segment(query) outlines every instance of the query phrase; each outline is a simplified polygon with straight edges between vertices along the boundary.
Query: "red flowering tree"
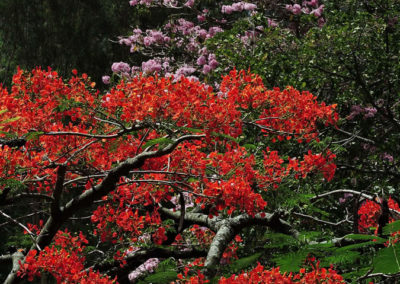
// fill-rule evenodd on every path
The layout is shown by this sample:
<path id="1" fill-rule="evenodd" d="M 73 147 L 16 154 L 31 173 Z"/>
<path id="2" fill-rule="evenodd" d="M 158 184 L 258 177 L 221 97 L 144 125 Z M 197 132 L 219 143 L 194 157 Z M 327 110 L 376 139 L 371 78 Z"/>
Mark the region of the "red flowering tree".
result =
<path id="1" fill-rule="evenodd" d="M 9 226 L 26 234 L 24 241 L 0 259 L 14 264 L 4 283 L 16 283 L 23 278 L 53 277 L 60 283 L 110 283 L 132 281 L 144 271 L 152 271 L 160 259 L 174 258 L 184 265 L 179 281 L 201 281 L 216 274 L 219 266 L 235 257 L 238 244 L 243 241 L 239 235 L 242 230 L 257 225 L 297 237 L 298 231 L 285 220 L 281 211 L 268 209 L 268 192 L 279 190 L 286 181 L 302 179 L 312 175 L 330 181 L 335 173 L 334 154 L 327 148 L 319 152 L 316 146 L 322 135 L 317 128 L 335 126 L 338 119 L 334 106 L 318 103 L 312 94 L 290 88 L 268 90 L 257 75 L 234 70 L 224 77 L 219 90 L 195 80 L 139 76 L 121 82 L 104 95 L 97 91 L 86 74 L 79 76 L 75 70 L 70 80 L 64 81 L 52 70 L 35 69 L 31 72 L 20 70 L 16 73 L 10 90 L 0 88 L 0 153 L 0 213 Z M 304 269 L 299 275 L 279 274 L 279 270 L 266 271 L 260 265 L 248 275 L 240 275 L 237 279 L 272 279 L 276 277 L 310 284 L 309 279 L 333 279 L 331 283 L 343 279 L 332 270 L 320 269 L 316 263 L 307 274 Z M 200 269 L 199 274 L 190 280 L 191 267 Z M 261 148 L 248 143 L 255 139 L 260 142 Z M 231 283 L 229 279 L 221 278 L 221 283 Z"/>

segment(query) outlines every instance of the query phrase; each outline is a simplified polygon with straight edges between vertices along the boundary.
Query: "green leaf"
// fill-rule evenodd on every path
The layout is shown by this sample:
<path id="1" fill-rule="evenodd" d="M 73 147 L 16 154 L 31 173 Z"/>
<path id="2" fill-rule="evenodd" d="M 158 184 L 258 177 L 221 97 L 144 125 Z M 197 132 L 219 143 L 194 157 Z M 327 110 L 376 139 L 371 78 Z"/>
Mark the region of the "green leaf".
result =
<path id="1" fill-rule="evenodd" d="M 390 235 L 395 232 L 400 231 L 400 220 L 397 220 L 397 221 L 390 223 L 383 227 L 383 233 L 386 235 Z"/>
<path id="2" fill-rule="evenodd" d="M 16 190 L 20 189 L 24 189 L 25 187 L 25 185 L 21 182 L 17 180 L 13 179 L 1 179 L 0 177 L 0 185 L 3 185 L 5 187 L 10 187 L 12 189 Z"/>
<path id="3" fill-rule="evenodd" d="M 17 136 L 11 133 L 3 131 L 0 131 L 0 134 L 4 134 L 7 138 L 13 138 L 17 137 Z"/>
<path id="4" fill-rule="evenodd" d="M 230 270 L 233 272 L 239 272 L 244 269 L 256 262 L 262 254 L 263 253 L 257 253 L 253 255 L 247 257 L 241 258 L 235 261 L 231 264 L 230 265 Z"/>
<path id="5" fill-rule="evenodd" d="M 389 273 L 387 274 L 400 272 L 400 247 L 397 245 L 393 246 L 392 246 L 379 250 L 377 254 L 373 259 L 373 264 L 374 268 L 373 273 Z"/>
<path id="6" fill-rule="evenodd" d="M 173 271 L 165 271 L 163 272 L 155 273 L 148 276 L 144 279 L 144 282 L 147 283 L 154 283 L 154 284 L 158 283 L 162 284 L 165 283 L 169 283 L 176 280 L 177 278 L 177 272 Z"/>
<path id="7" fill-rule="evenodd" d="M 44 134 L 44 132 L 37 131 L 39 132 L 29 132 L 26 136 L 26 140 L 36 140 L 39 136 Z"/>
<path id="8" fill-rule="evenodd" d="M 321 264 L 324 266 L 329 266 L 330 264 L 334 264 L 341 265 L 353 263 L 360 257 L 360 253 L 356 251 L 337 251 L 330 256 L 323 259 Z"/>
<path id="9" fill-rule="evenodd" d="M 302 231 L 304 232 L 300 232 L 299 239 L 300 241 L 304 241 L 304 242 L 317 239 L 319 237 L 322 235 L 322 232 L 316 231 Z"/>
<path id="10" fill-rule="evenodd" d="M 176 262 L 173 258 L 169 258 L 159 263 L 155 271 L 157 273 L 171 271 L 175 271 L 176 269 Z"/>
<path id="11" fill-rule="evenodd" d="M 172 128 L 177 129 L 184 130 L 194 133 L 201 133 L 204 132 L 200 129 L 193 128 L 187 127 L 172 126 Z"/>
<path id="12" fill-rule="evenodd" d="M 302 266 L 306 257 L 307 257 L 308 253 L 308 251 L 302 250 L 297 252 L 285 254 L 274 258 L 273 261 L 276 262 L 276 265 L 279 266 L 281 271 L 284 272 L 294 272 L 299 270 Z"/>
<path id="13" fill-rule="evenodd" d="M 247 150 L 255 150 L 257 147 L 253 144 L 244 144 L 243 147 Z"/>
<path id="14" fill-rule="evenodd" d="M 193 182 L 196 182 L 200 180 L 198 178 L 190 177 L 190 179 L 189 177 L 187 181 L 190 183 Z"/>
<path id="15" fill-rule="evenodd" d="M 229 135 L 222 133 L 212 132 L 211 134 L 214 136 L 227 139 L 235 142 L 238 143 L 240 142 L 240 139 L 235 138 Z"/>
<path id="16" fill-rule="evenodd" d="M 151 140 L 147 142 L 146 143 L 143 147 L 145 149 L 151 146 L 158 144 L 162 145 L 174 143 L 172 142 L 174 141 L 168 138 L 165 138 L 161 137 L 163 138 L 158 138 Z"/>
<path id="17" fill-rule="evenodd" d="M 367 267 L 365 268 L 361 268 L 351 272 L 342 274 L 343 278 L 351 280 L 352 279 L 356 279 L 366 274 L 370 269 L 371 268 Z M 353 283 L 357 283 L 355 282 L 350 282 Z"/>
<path id="18" fill-rule="evenodd" d="M 362 248 L 368 246 L 374 246 L 380 243 L 372 241 L 367 241 L 369 242 L 365 242 L 349 245 L 340 248 L 339 247 L 337 251 L 347 251 Z"/>
<path id="19" fill-rule="evenodd" d="M 387 241 L 386 239 L 373 235 L 355 234 L 349 234 L 344 237 L 345 239 L 360 240 L 376 240 L 376 243 L 383 243 Z"/>
<path id="20" fill-rule="evenodd" d="M 311 250 L 320 250 L 320 249 L 324 250 L 329 249 L 334 247 L 334 244 L 331 242 L 327 242 L 325 243 L 321 243 L 311 244 L 306 247 L 310 249 Z"/>
<path id="21" fill-rule="evenodd" d="M 22 117 L 18 116 L 16 117 L 11 118 L 1 121 L 0 120 L 0 124 L 3 124 L 13 122 L 18 120 Z"/>
<path id="22" fill-rule="evenodd" d="M 281 248 L 281 249 L 288 246 L 297 244 L 297 240 L 294 238 L 292 236 L 280 233 L 274 233 L 268 232 L 266 242 L 267 242 L 264 246 L 264 248 Z"/>

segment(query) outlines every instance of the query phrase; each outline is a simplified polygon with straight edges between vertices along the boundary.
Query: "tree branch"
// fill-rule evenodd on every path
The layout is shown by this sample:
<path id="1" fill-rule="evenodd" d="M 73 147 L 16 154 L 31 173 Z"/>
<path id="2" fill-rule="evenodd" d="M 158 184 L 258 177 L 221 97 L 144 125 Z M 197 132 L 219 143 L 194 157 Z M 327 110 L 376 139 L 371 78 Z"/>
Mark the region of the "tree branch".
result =
<path id="1" fill-rule="evenodd" d="M 63 188 L 64 181 L 65 179 L 66 169 L 66 165 L 61 165 L 58 167 L 57 174 L 57 178 L 54 191 L 53 192 L 53 199 L 54 199 L 51 205 L 51 215 L 55 218 L 59 215 L 61 214 L 60 204 L 60 200 Z"/>
<path id="2" fill-rule="evenodd" d="M 115 189 L 118 182 L 121 177 L 129 175 L 130 171 L 142 167 L 144 163 L 147 159 L 160 157 L 169 154 L 182 142 L 190 140 L 196 140 L 204 138 L 205 134 L 199 135 L 187 135 L 179 137 L 165 147 L 154 151 L 143 152 L 133 158 L 129 158 L 108 172 L 107 174 L 101 183 L 86 191 L 81 194 L 67 203 L 64 207 L 60 209 L 60 214 L 57 216 L 50 216 L 44 226 L 36 240 L 36 244 L 30 248 L 35 250 L 36 246 L 44 247 L 50 244 L 53 238 L 62 224 L 78 211 L 90 206 L 97 200 L 106 195 Z M 9 283 L 17 283 L 18 279 L 16 279 L 16 271 L 12 271 L 7 277 L 11 279 Z M 71 133 L 63 133 L 66 135 L 74 135 Z M 63 185 L 64 181 L 59 183 Z"/>
<path id="3" fill-rule="evenodd" d="M 15 283 L 17 280 L 18 282 L 17 273 L 20 267 L 19 262 L 19 261 L 23 260 L 24 256 L 22 252 L 20 251 L 16 251 L 18 252 L 13 253 L 11 257 L 12 259 L 12 269 L 11 271 L 4 282 L 4 284 L 8 284 Z"/>
<path id="4" fill-rule="evenodd" d="M 14 139 L 8 140 L 4 139 L 0 139 L 0 144 L 3 148 L 3 146 L 7 146 L 11 148 L 15 148 L 13 147 L 19 148 L 25 146 L 26 142 L 27 142 L 26 139 L 22 138 L 16 138 Z"/>
<path id="5" fill-rule="evenodd" d="M 346 193 L 350 193 L 355 195 L 359 195 L 367 199 L 372 200 L 373 200 L 373 196 L 365 194 L 364 193 L 349 189 L 337 189 L 339 190 L 335 190 L 321 194 L 315 196 L 310 199 L 311 202 L 313 202 L 317 200 L 331 195 L 340 193 L 342 194 Z"/>
<path id="6" fill-rule="evenodd" d="M 310 219 L 315 221 L 316 222 L 328 225 L 334 226 L 338 226 L 344 223 L 354 223 L 351 221 L 346 219 L 344 220 L 339 221 L 335 223 L 327 221 L 322 220 L 312 216 L 303 214 L 301 213 L 296 212 L 292 212 L 292 214 L 300 217 Z"/>
<path id="7" fill-rule="evenodd" d="M 204 133 L 202 135 L 186 135 L 178 138 L 165 147 L 155 151 L 143 152 L 133 158 L 129 158 L 111 170 L 110 170 L 101 183 L 86 191 L 81 194 L 67 203 L 64 207 L 60 209 L 60 215 L 55 218 L 54 216 L 50 216 L 46 222 L 40 234 L 37 239 L 37 244 L 41 247 L 47 246 L 51 241 L 63 223 L 71 217 L 75 213 L 93 204 L 97 200 L 106 195 L 115 189 L 120 177 L 129 175 L 130 171 L 141 167 L 147 159 L 159 157 L 169 154 L 181 143 L 185 141 L 200 139 L 205 137 Z M 34 245 L 31 249 L 35 249 Z"/>
<path id="8" fill-rule="evenodd" d="M 12 256 L 11 254 L 9 255 L 0 255 L 0 263 L 4 263 L 7 262 L 12 261 Z"/>
<path id="9" fill-rule="evenodd" d="M 137 251 L 130 255 L 125 258 L 127 264 L 122 267 L 120 266 L 121 262 L 117 261 L 110 263 L 109 262 L 100 264 L 94 266 L 94 270 L 97 270 L 101 272 L 105 272 L 112 277 L 117 276 L 120 283 L 122 283 L 127 280 L 127 277 L 130 272 L 142 264 L 147 260 L 151 258 L 168 258 L 172 257 L 176 259 L 182 259 L 204 257 L 207 255 L 207 251 L 194 249 L 188 250 L 178 250 L 163 248 L 149 248 L 151 249 Z"/>
<path id="10" fill-rule="evenodd" d="M 35 234 L 29 230 L 26 226 L 16 220 L 7 214 L 0 210 L 0 215 L 1 215 L 8 219 L 12 222 L 24 229 L 30 236 L 33 242 L 35 247 L 40 251 L 41 249 L 37 242 L 37 241 L 34 236 L 35 236 Z"/>
<path id="11" fill-rule="evenodd" d="M 52 201 L 54 200 L 53 197 L 44 194 L 34 193 L 21 193 L 9 198 L 5 199 L 0 202 L 0 205 L 8 205 L 14 203 L 14 202 L 24 198 L 30 198 L 43 200 L 48 200 Z"/>

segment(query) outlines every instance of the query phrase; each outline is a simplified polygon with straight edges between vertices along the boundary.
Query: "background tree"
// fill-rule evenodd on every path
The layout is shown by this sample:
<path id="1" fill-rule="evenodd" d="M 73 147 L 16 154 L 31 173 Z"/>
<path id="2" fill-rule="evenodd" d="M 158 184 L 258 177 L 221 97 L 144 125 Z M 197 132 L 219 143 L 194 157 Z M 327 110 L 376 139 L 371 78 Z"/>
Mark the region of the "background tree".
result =
<path id="1" fill-rule="evenodd" d="M 64 75 L 69 74 L 74 67 L 90 74 L 96 82 L 101 82 L 101 76 L 108 71 L 113 60 L 126 57 L 130 53 L 111 42 L 117 40 L 117 34 L 128 31 L 133 19 L 137 18 L 134 11 L 126 8 L 130 5 L 125 1 L 26 1 L 22 0 L 14 1 L 5 0 L 0 2 L 0 49 L 2 55 L 0 65 L 0 82 L 9 85 L 17 66 L 24 68 L 32 69 L 38 66 L 51 66 Z"/>

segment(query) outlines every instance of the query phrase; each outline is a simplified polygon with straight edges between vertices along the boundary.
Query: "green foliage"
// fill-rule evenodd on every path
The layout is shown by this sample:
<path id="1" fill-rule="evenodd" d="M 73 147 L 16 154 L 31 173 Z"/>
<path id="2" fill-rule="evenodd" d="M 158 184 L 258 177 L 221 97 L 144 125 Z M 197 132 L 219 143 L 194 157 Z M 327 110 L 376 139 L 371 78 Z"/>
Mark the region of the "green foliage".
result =
<path id="1" fill-rule="evenodd" d="M 360 252 L 356 251 L 342 251 L 336 250 L 333 254 L 322 259 L 321 265 L 324 266 L 328 266 L 332 264 L 338 265 L 338 267 L 343 267 L 343 265 L 354 264 L 360 257 Z"/>
<path id="2" fill-rule="evenodd" d="M 16 192 L 22 189 L 26 188 L 26 185 L 25 185 L 20 181 L 13 179 L 4 179 L 0 178 L 0 187 L 9 188 L 11 188 L 12 192 Z"/>
<path id="3" fill-rule="evenodd" d="M 363 240 L 368 241 L 366 240 L 372 241 L 376 241 L 377 244 L 385 243 L 386 239 L 373 235 L 355 234 L 349 234 L 344 237 L 345 239 L 358 240 Z"/>
<path id="4" fill-rule="evenodd" d="M 286 254 L 280 255 L 274 258 L 273 260 L 276 264 L 276 266 L 279 266 L 281 271 L 286 272 L 295 272 L 299 270 L 300 268 L 304 266 L 304 263 L 306 258 L 308 254 L 308 250 L 300 250 L 297 252 L 293 252 Z"/>
<path id="5" fill-rule="evenodd" d="M 157 138 L 149 141 L 144 144 L 143 149 L 145 149 L 147 148 L 155 145 L 158 144 L 160 145 L 160 147 L 164 146 L 173 142 L 174 141 L 168 138 Z"/>
<path id="6" fill-rule="evenodd" d="M 394 246 L 392 246 L 384 248 L 378 251 L 378 252 L 375 258 L 374 256 L 373 262 L 373 266 L 374 268 L 373 273 L 395 273 L 400 272 L 400 258 L 399 260 L 400 254 L 400 247 L 397 245 Z"/>
<path id="7" fill-rule="evenodd" d="M 163 272 L 157 272 L 148 276 L 143 280 L 140 282 L 138 283 L 161 283 L 159 284 L 165 283 L 169 283 L 177 279 L 177 272 L 173 271 L 165 271 Z"/>
<path id="8" fill-rule="evenodd" d="M 400 231 L 400 220 L 398 220 L 396 221 L 388 224 L 384 227 L 383 228 L 383 232 L 385 235 L 389 235 L 396 232 Z"/>
<path id="9" fill-rule="evenodd" d="M 236 260 L 231 264 L 229 266 L 229 271 L 233 272 L 234 273 L 239 273 L 244 269 L 252 265 L 261 257 L 262 253 L 257 253 L 250 256 L 241 258 Z"/>
<path id="10" fill-rule="evenodd" d="M 155 271 L 155 272 L 147 276 L 142 280 L 138 282 L 143 284 L 148 283 L 168 283 L 172 282 L 177 279 L 176 265 L 177 265 L 175 260 L 170 258 L 160 262 Z"/>

